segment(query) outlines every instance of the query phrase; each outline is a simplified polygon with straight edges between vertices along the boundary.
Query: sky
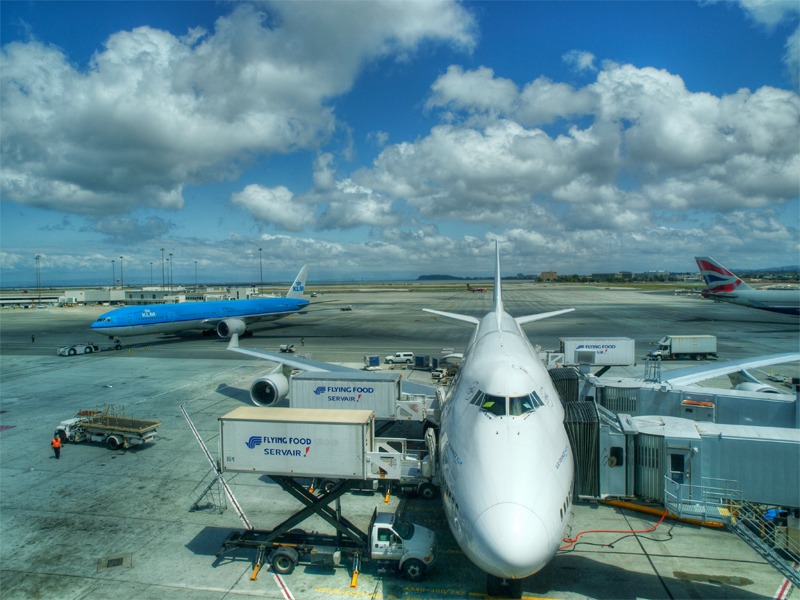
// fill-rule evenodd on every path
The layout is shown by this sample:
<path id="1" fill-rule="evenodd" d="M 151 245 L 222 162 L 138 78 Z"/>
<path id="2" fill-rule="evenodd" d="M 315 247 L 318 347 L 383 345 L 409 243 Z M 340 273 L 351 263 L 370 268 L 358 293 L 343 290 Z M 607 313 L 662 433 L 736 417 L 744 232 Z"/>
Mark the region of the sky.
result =
<path id="1" fill-rule="evenodd" d="M 0 13 L 0 286 L 35 286 L 35 256 L 40 255 L 42 285 L 112 284 L 122 258 L 125 284 L 158 283 L 162 255 L 171 256 L 175 282 L 227 282 L 285 281 L 308 263 L 310 280 L 407 279 L 426 274 L 491 275 L 495 239 L 500 241 L 503 274 L 697 270 L 692 257 L 710 255 L 731 269 L 800 264 L 800 3 L 767 0 L 618 2 L 303 1 L 299 2 L 4 2 Z"/>

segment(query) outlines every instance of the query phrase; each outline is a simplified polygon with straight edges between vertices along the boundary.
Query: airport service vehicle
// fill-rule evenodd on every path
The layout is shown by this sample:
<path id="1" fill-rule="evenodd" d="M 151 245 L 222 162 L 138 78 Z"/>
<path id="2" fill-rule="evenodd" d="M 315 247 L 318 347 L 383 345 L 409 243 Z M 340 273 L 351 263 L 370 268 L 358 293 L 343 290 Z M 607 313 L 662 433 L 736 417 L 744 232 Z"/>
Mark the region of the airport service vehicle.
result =
<path id="1" fill-rule="evenodd" d="M 414 361 L 414 370 L 430 370 L 431 366 L 430 363 L 430 356 L 426 355 L 416 355 Z"/>
<path id="2" fill-rule="evenodd" d="M 800 315 L 800 290 L 758 290 L 749 286 L 731 272 L 710 257 L 695 257 L 702 276 L 708 287 L 700 292 L 702 297 L 719 302 L 725 302 L 768 311 L 791 315 Z"/>
<path id="3" fill-rule="evenodd" d="M 564 366 L 584 364 L 611 366 L 626 366 L 635 364 L 635 340 L 628 338 L 617 337 L 599 338 L 584 338 L 571 337 L 567 338 L 560 338 L 560 351 L 564 356 Z"/>
<path id="4" fill-rule="evenodd" d="M 58 348 L 58 354 L 61 356 L 72 356 L 78 354 L 89 354 L 101 351 L 99 346 L 89 343 L 84 344 L 78 344 L 71 346 L 66 346 Z"/>
<path id="5" fill-rule="evenodd" d="M 76 443 L 87 441 L 98 441 L 106 443 L 110 449 L 127 448 L 131 442 L 145 443 L 154 441 L 160 422 L 116 416 L 107 411 L 80 411 L 75 418 L 63 421 L 56 427 L 55 436 L 59 437 L 63 443 L 69 442 Z"/>
<path id="6" fill-rule="evenodd" d="M 256 573 L 265 560 L 269 561 L 276 573 L 283 575 L 291 574 L 298 563 L 334 566 L 349 564 L 356 576 L 363 561 L 375 561 L 381 566 L 401 571 L 408 580 L 414 582 L 421 581 L 436 561 L 436 541 L 434 531 L 411 523 L 392 513 L 379 512 L 375 508 L 367 531 L 363 532 L 351 524 L 348 529 L 351 537 L 324 534 L 296 529 L 287 530 L 286 526 L 270 530 L 249 530 L 233 532 L 223 543 L 218 556 L 230 548 L 253 548 L 257 550 Z"/>
<path id="7" fill-rule="evenodd" d="M 442 368 L 436 368 L 431 373 L 431 377 L 434 382 L 441 382 L 447 378 L 447 370 Z"/>
<path id="8" fill-rule="evenodd" d="M 222 472 L 264 473 L 306 507 L 272 530 L 250 530 L 231 534 L 218 554 L 230 548 L 245 547 L 257 549 L 256 570 L 268 559 L 279 574 L 290 574 L 300 561 L 336 566 L 350 560 L 354 573 L 358 572 L 361 560 L 372 560 L 393 565 L 412 581 L 419 581 L 435 561 L 435 534 L 425 528 L 411 524 L 395 515 L 374 512 L 367 533 L 363 532 L 341 516 L 340 508 L 334 511 L 330 506 L 333 501 L 370 480 L 402 482 L 403 463 L 409 454 L 405 446 L 398 451 L 390 446 L 391 438 L 375 438 L 374 417 L 369 410 L 349 411 L 241 407 L 220 418 L 219 463 Z M 338 530 L 338 535 L 326 535 L 295 529 L 298 524 L 315 513 Z M 298 483 L 297 478 L 332 478 L 332 485 L 320 486 L 322 492 L 317 496 Z M 428 437 L 433 444 L 435 439 L 431 431 Z"/>
<path id="9" fill-rule="evenodd" d="M 380 368 L 380 357 L 376 355 L 371 356 L 366 354 L 364 357 L 365 368 Z"/>
<path id="10" fill-rule="evenodd" d="M 387 356 L 385 360 L 389 364 L 401 363 L 410 364 L 414 362 L 415 355 L 411 352 L 398 352 L 392 356 Z"/>
<path id="11" fill-rule="evenodd" d="M 315 298 L 317 297 L 317 293 L 313 292 L 310 295 L 310 297 Z"/>
<path id="12" fill-rule="evenodd" d="M 307 266 L 302 267 L 285 298 L 271 298 L 188 303 L 122 307 L 103 314 L 90 326 L 93 331 L 111 337 L 120 337 L 161 333 L 174 333 L 187 330 L 198 329 L 211 333 L 215 331 L 221 338 L 230 338 L 234 333 L 243 338 L 251 334 L 247 326 L 260 321 L 273 321 L 305 310 L 310 303 L 302 298 L 307 274 Z"/>
<path id="13" fill-rule="evenodd" d="M 708 335 L 690 336 L 676 336 L 668 335 L 660 340 L 656 349 L 651 352 L 647 355 L 653 358 L 670 359 L 692 359 L 699 360 L 711 357 L 716 358 L 717 344 L 716 337 Z"/>
<path id="14" fill-rule="evenodd" d="M 294 345 L 280 345 L 279 350 L 282 353 L 293 353 L 295 352 Z"/>
<path id="15" fill-rule="evenodd" d="M 357 410 L 371 410 L 377 420 L 405 420 L 438 422 L 438 412 L 435 397 L 421 394 L 408 394 L 402 392 L 401 383 L 402 375 L 388 372 L 366 374 L 356 371 L 335 373 L 301 372 L 291 377 L 291 392 L 289 399 L 291 408 L 327 408 Z M 256 405 L 261 405 L 258 397 L 252 398 L 253 391 L 251 388 L 251 397 Z"/>
<path id="16" fill-rule="evenodd" d="M 341 311 L 352 311 L 353 309 L 352 305 L 350 305 L 340 308 Z"/>

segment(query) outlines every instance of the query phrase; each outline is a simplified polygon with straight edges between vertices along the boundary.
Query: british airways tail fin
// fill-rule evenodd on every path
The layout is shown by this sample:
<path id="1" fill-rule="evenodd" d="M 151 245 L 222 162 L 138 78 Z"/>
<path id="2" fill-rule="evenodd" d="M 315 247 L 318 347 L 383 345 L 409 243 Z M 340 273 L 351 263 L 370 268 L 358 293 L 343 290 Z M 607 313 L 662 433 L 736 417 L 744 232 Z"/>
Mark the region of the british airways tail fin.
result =
<path id="1" fill-rule="evenodd" d="M 308 266 L 304 265 L 295 279 L 286 296 L 286 298 L 295 299 L 302 299 L 306 281 Z"/>
<path id="2" fill-rule="evenodd" d="M 738 290 L 747 290 L 752 289 L 739 278 L 710 257 L 695 257 L 698 266 L 701 274 L 707 286 L 707 290 L 703 291 L 710 293 L 732 292 Z"/>

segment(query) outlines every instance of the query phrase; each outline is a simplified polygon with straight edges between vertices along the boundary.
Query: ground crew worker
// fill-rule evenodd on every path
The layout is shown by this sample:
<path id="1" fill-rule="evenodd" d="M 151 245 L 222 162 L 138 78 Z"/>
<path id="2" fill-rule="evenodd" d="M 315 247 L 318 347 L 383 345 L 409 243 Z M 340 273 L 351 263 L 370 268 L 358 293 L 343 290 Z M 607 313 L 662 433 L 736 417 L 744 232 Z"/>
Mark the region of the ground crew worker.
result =
<path id="1" fill-rule="evenodd" d="M 51 446 L 54 451 L 56 459 L 60 459 L 61 445 L 61 441 L 60 436 L 56 434 L 51 442 Z"/>
<path id="2" fill-rule="evenodd" d="M 32 343 L 36 342 L 35 341 L 35 334 L 32 334 Z"/>
<path id="3" fill-rule="evenodd" d="M 304 338 L 301 338 L 301 344 L 303 347 L 305 342 Z"/>

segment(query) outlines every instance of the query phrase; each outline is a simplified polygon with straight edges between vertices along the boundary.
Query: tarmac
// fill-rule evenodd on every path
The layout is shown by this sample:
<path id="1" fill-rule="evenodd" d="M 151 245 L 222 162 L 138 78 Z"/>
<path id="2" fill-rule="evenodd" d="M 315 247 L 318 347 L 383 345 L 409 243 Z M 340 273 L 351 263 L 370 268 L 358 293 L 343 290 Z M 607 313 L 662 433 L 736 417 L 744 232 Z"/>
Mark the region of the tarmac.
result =
<path id="1" fill-rule="evenodd" d="M 228 341 L 194 332 L 123 339 L 124 349 L 82 356 L 57 357 L 57 347 L 89 341 L 111 346 L 87 327 L 109 307 L 0 310 L 0 597 L 72 599 L 141 598 L 165 599 L 286 598 L 275 576 L 266 568 L 251 582 L 254 553 L 240 550 L 217 559 L 215 552 L 230 532 L 244 528 L 232 506 L 215 493 L 204 498 L 198 511 L 188 511 L 212 478 L 212 472 L 179 407 L 183 404 L 213 456 L 217 455 L 218 417 L 249 402 L 249 384 L 274 365 L 224 350 Z M 659 518 L 601 504 L 576 502 L 572 508 L 571 537 L 589 530 L 611 531 L 581 535 L 579 543 L 558 554 L 542 571 L 524 580 L 523 598 L 665 599 L 775 598 L 785 579 L 731 532 L 665 520 L 652 531 Z M 503 285 L 506 310 L 515 316 L 574 307 L 575 312 L 525 326 L 532 343 L 556 351 L 559 336 L 624 336 L 636 339 L 637 357 L 642 357 L 665 334 L 708 334 L 717 336 L 720 361 L 798 350 L 798 318 L 657 292 L 527 283 Z M 253 328 L 256 336 L 241 340 L 240 345 L 276 351 L 280 344 L 293 344 L 317 360 L 358 367 L 366 354 L 385 356 L 401 350 L 433 355 L 463 350 L 473 328 L 422 312 L 422 307 L 481 316 L 491 307 L 491 293 L 445 292 L 345 292 L 321 295 L 317 300 L 353 305 L 355 310 L 311 312 Z M 301 566 L 283 579 L 290 595 L 298 600 L 344 597 L 414 599 L 481 598 L 486 578 L 461 552 L 450 535 L 438 500 L 392 497 L 387 505 L 381 495 L 353 494 L 342 499 L 343 515 L 364 529 L 374 508 L 396 510 L 401 503 L 408 520 L 435 530 L 439 538 L 439 560 L 424 582 L 414 584 L 393 573 L 378 573 L 366 562 L 354 589 L 347 569 Z M 156 442 L 113 452 L 100 443 L 67 444 L 56 461 L 49 443 L 56 425 L 83 410 L 112 405 L 127 416 L 161 421 Z M 301 507 L 266 477 L 241 473 L 227 480 L 249 520 L 260 530 L 273 527 Z M 798 376 L 797 362 L 774 367 L 775 374 Z M 401 371 L 412 381 L 430 384 L 429 373 Z M 643 372 L 641 366 L 612 369 L 611 374 L 632 375 Z M 313 519 L 301 527 L 328 532 L 327 524 Z M 663 369 L 688 366 L 674 361 Z"/>

